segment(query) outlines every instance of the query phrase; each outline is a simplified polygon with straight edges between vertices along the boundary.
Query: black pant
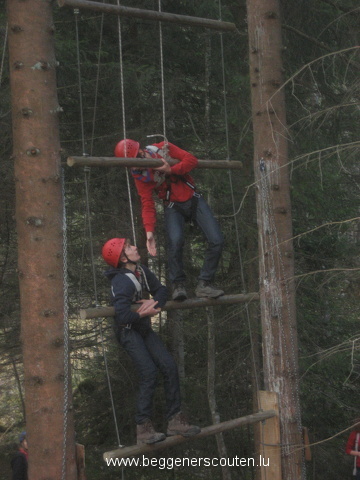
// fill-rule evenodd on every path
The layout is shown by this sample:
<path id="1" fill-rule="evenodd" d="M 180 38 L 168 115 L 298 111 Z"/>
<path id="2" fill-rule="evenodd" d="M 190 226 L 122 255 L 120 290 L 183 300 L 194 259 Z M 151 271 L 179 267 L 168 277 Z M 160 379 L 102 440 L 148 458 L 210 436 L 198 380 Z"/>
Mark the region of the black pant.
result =
<path id="1" fill-rule="evenodd" d="M 134 329 L 122 328 L 119 333 L 118 339 L 121 344 L 134 362 L 139 378 L 139 387 L 136 405 L 137 409 L 135 419 L 137 424 L 143 423 L 147 419 L 152 418 L 152 401 L 157 382 L 158 370 L 163 374 L 166 404 L 166 418 L 168 419 L 180 411 L 181 405 L 179 379 L 177 366 L 173 358 L 166 348 L 158 335 L 150 328 L 146 334 L 142 335 Z"/>

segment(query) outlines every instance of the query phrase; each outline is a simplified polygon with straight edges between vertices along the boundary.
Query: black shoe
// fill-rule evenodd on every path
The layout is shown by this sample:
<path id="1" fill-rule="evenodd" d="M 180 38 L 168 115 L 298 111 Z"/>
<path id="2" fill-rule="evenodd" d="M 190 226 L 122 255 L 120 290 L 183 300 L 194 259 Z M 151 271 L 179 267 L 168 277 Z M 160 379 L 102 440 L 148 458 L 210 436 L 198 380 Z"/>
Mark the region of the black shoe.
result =
<path id="1" fill-rule="evenodd" d="M 195 293 L 197 297 L 204 298 L 217 298 L 223 295 L 224 295 L 224 291 L 210 284 L 210 282 L 203 280 L 199 280 Z"/>
<path id="2" fill-rule="evenodd" d="M 175 283 L 173 287 L 172 300 L 182 301 L 188 298 L 187 295 L 184 284 L 180 283 Z"/>

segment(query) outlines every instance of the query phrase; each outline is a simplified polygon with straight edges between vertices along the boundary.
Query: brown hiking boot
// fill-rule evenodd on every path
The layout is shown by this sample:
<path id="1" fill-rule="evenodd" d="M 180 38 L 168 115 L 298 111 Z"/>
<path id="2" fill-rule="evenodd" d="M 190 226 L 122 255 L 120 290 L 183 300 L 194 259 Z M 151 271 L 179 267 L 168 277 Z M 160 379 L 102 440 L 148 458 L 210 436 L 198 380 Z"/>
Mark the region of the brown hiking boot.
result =
<path id="1" fill-rule="evenodd" d="M 190 425 L 185 415 L 181 411 L 172 417 L 168 422 L 167 433 L 168 436 L 181 435 L 185 437 L 193 436 L 197 434 L 201 431 L 200 427 L 194 425 Z"/>
<path id="2" fill-rule="evenodd" d="M 137 425 L 137 445 L 146 444 L 151 444 L 156 443 L 162 441 L 166 438 L 165 434 L 163 433 L 156 432 L 150 420 L 147 420 L 143 423 Z"/>
<path id="3" fill-rule="evenodd" d="M 174 283 L 173 286 L 172 300 L 181 301 L 188 299 L 187 294 L 184 284 L 179 282 L 180 283 Z"/>
<path id="4" fill-rule="evenodd" d="M 203 280 L 199 280 L 198 284 L 196 288 L 195 293 L 196 297 L 203 298 L 217 298 L 223 295 L 224 295 L 224 291 L 219 288 L 214 286 L 210 284 L 210 282 Z"/>

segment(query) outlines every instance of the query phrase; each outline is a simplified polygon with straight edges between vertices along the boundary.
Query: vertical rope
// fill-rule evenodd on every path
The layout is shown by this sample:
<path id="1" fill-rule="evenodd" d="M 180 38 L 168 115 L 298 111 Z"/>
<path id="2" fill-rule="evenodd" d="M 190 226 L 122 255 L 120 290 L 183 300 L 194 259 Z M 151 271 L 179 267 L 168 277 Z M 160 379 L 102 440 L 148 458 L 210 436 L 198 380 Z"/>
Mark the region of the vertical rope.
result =
<path id="1" fill-rule="evenodd" d="M 225 61 L 223 38 L 222 32 L 220 32 L 221 63 L 222 72 L 223 92 L 224 115 L 225 123 L 226 148 L 227 150 L 227 160 L 230 161 L 230 146 L 229 137 L 228 114 L 227 109 L 226 86 Z M 236 236 L 237 250 L 238 248 L 239 263 L 241 280 L 243 288 L 243 293 L 246 293 L 245 277 L 240 242 L 240 237 L 237 220 L 235 214 L 236 209 L 235 204 L 233 181 L 231 171 L 229 168 L 228 173 L 231 196 L 232 204 L 234 215 L 234 221 Z M 256 368 L 255 355 L 255 348 L 253 342 L 251 325 L 248 304 L 245 304 L 246 316 L 249 330 L 251 351 L 256 387 L 258 392 L 260 389 L 260 384 Z M 221 0 L 219 0 L 219 20 L 222 21 L 222 7 Z M 262 407 L 258 404 L 259 409 Z"/>
<path id="2" fill-rule="evenodd" d="M 121 99 L 123 126 L 123 139 L 126 140 L 126 128 L 125 105 L 124 82 L 123 54 L 122 56 L 122 40 L 121 23 L 120 16 L 118 16 L 118 32 L 119 54 L 120 78 L 121 95 Z M 126 167 L 126 174 L 127 186 L 129 202 L 132 232 L 135 246 L 137 245 L 135 226 L 131 193 L 129 173 Z M 121 1 L 117 0 L 117 5 L 120 6 L 120 2 Z M 126 153 L 126 143 L 125 146 L 125 156 L 127 156 Z"/>
<path id="3" fill-rule="evenodd" d="M 161 81 L 161 87 L 162 107 L 163 129 L 163 135 L 165 139 L 167 138 L 166 131 L 166 122 L 165 99 L 165 92 L 164 69 L 164 65 L 163 44 L 163 40 L 162 23 L 163 22 L 159 21 L 159 35 L 160 55 L 160 59 Z M 160 13 L 161 11 L 161 0 L 158 0 L 158 7 Z"/>
<path id="4" fill-rule="evenodd" d="M 100 31 L 99 38 L 98 59 L 97 68 L 96 83 L 95 88 L 94 109 L 93 113 L 92 130 L 90 148 L 90 156 L 94 155 L 93 154 L 93 146 L 95 133 L 95 129 L 97 109 L 98 93 L 99 89 L 100 69 L 100 63 L 102 48 L 103 31 L 104 21 L 104 13 L 102 13 L 101 18 Z"/>
<path id="5" fill-rule="evenodd" d="M 65 195 L 65 187 L 64 172 L 62 169 L 62 191 L 63 213 L 62 225 L 63 233 L 63 282 L 64 288 L 63 295 L 64 317 L 64 391 L 63 414 L 63 446 L 62 469 L 62 480 L 65 480 L 66 476 L 66 460 L 67 438 L 68 411 L 69 389 L 69 334 L 68 311 L 68 292 L 67 269 L 67 227 L 66 218 Z"/>
<path id="6" fill-rule="evenodd" d="M 2 56 L 0 70 L 0 85 L 1 87 L 3 73 L 5 60 L 6 53 L 6 49 L 8 36 L 8 24 L 6 24 L 6 26 L 4 42 Z"/>
<path id="7" fill-rule="evenodd" d="M 89 234 L 90 253 L 95 302 L 98 306 L 98 300 L 96 278 L 96 272 L 94 260 L 93 240 L 92 231 L 91 220 L 89 184 L 90 184 L 90 168 L 85 166 L 84 173 L 86 211 L 87 226 Z M 119 447 L 122 447 L 121 443 L 112 389 L 108 365 L 107 357 L 104 344 L 105 344 L 104 336 L 101 322 L 99 322 L 99 330 L 106 374 L 115 428 L 117 440 Z M 74 10 L 76 22 L 76 40 L 78 64 L 79 97 L 80 109 L 81 132 L 82 136 L 83 155 L 86 155 L 85 150 L 85 139 L 84 128 L 83 105 L 82 98 L 81 77 L 80 58 L 79 37 L 77 16 L 79 12 L 76 8 L 77 11 Z M 101 30 L 100 34 L 98 66 L 98 70 L 95 94 L 95 99 L 92 134 L 91 147 L 91 152 L 93 148 L 93 141 L 95 125 L 98 87 L 100 59 L 102 39 L 103 25 L 103 15 L 102 17 Z"/>
<path id="8" fill-rule="evenodd" d="M 75 21 L 76 42 L 77 60 L 78 83 L 79 93 L 80 115 L 81 134 L 82 148 L 83 155 L 86 155 L 85 148 L 84 120 L 83 113 L 82 87 L 81 78 L 81 68 L 80 55 L 79 38 L 78 17 L 79 13 L 79 9 L 74 9 Z"/>

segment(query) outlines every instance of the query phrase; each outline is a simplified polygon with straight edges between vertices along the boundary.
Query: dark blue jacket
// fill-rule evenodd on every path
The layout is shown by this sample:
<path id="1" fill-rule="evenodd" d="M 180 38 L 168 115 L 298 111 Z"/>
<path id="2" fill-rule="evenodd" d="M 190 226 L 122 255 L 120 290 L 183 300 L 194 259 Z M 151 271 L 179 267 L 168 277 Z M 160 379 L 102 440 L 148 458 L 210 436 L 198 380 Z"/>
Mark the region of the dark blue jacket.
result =
<path id="1" fill-rule="evenodd" d="M 20 451 L 19 450 L 11 461 L 12 475 L 12 480 L 27 480 L 28 478 L 27 472 L 28 468 L 28 464 L 27 459 L 25 454 Z"/>
<path id="2" fill-rule="evenodd" d="M 142 317 L 136 312 L 131 311 L 131 306 L 134 302 L 136 295 L 136 288 L 134 282 L 125 273 L 135 273 L 130 270 L 125 268 L 113 268 L 105 272 L 106 277 L 111 281 L 111 290 L 113 302 L 115 309 L 115 324 L 117 328 L 130 324 L 136 329 L 147 324 L 150 325 L 149 317 Z M 142 286 L 143 292 L 147 290 L 158 303 L 156 307 L 162 308 L 166 303 L 168 294 L 167 289 L 149 269 L 144 265 L 140 265 L 146 277 L 146 282 L 140 278 L 139 280 Z"/>

